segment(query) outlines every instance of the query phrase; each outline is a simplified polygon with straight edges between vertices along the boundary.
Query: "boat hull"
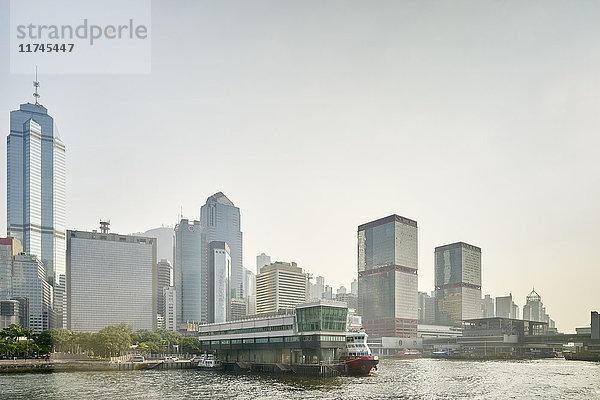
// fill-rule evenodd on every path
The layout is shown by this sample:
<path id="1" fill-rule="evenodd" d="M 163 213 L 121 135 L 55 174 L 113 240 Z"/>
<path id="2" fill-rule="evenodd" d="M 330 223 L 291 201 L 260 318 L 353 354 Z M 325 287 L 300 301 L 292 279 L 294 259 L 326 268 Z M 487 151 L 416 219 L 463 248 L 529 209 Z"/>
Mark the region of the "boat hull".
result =
<path id="1" fill-rule="evenodd" d="M 215 367 L 200 367 L 199 365 L 198 369 L 200 370 L 211 371 L 223 371 L 223 366 Z"/>
<path id="2" fill-rule="evenodd" d="M 355 375 L 368 375 L 372 370 L 376 370 L 379 360 L 377 356 L 344 356 L 339 359 L 346 362 L 348 367 L 348 373 Z"/>
<path id="3" fill-rule="evenodd" d="M 418 353 L 420 354 L 407 353 L 409 354 L 403 353 L 398 353 L 391 357 L 398 359 L 411 359 L 422 358 L 422 354 Z"/>

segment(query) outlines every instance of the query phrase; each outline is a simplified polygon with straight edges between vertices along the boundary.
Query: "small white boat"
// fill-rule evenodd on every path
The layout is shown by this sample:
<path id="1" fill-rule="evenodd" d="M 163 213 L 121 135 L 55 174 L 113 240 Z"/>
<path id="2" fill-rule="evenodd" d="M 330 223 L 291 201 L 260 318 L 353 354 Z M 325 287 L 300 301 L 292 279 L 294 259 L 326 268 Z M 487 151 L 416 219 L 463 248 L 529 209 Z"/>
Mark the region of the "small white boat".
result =
<path id="1" fill-rule="evenodd" d="M 223 366 L 220 360 L 216 359 L 213 354 L 205 354 L 201 356 L 197 366 L 199 369 L 206 370 L 222 370 Z"/>

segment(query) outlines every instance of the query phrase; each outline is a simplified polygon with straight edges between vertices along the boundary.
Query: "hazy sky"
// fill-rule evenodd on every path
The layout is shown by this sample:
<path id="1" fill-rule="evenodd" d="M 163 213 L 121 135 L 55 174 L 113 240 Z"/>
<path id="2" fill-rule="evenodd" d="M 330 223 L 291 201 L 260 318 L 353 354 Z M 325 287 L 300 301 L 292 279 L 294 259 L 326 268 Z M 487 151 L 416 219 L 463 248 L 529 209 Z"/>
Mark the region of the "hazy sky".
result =
<path id="1" fill-rule="evenodd" d="M 255 271 L 255 256 L 264 251 L 276 260 L 295 261 L 337 288 L 356 278 L 356 231 L 359 224 L 395 213 L 419 221 L 419 290 L 433 290 L 433 247 L 462 240 L 483 248 L 483 293 L 498 297 L 511 291 L 521 307 L 533 285 L 562 332 L 589 325 L 590 310 L 600 308 L 600 265 L 596 250 L 600 240 L 600 134 L 600 1 L 251 1 L 152 2 L 152 73 L 148 75 L 45 75 L 40 64 L 41 101 L 54 117 L 67 150 L 67 228 L 94 230 L 100 217 L 111 219 L 113 232 L 128 233 L 176 223 L 181 206 L 187 218 L 198 218 L 199 209 L 209 195 L 222 190 L 242 211 L 245 267 Z M 32 76 L 9 74 L 8 0 L 0 0 L 0 126 L 9 134 L 9 111 L 32 99 Z M 2 201 L 0 230 L 5 231 L 6 200 Z M 5 177 L 6 151 L 3 146 L 0 173 Z M 6 183 L 2 183 L 0 197 L 5 199 Z"/>

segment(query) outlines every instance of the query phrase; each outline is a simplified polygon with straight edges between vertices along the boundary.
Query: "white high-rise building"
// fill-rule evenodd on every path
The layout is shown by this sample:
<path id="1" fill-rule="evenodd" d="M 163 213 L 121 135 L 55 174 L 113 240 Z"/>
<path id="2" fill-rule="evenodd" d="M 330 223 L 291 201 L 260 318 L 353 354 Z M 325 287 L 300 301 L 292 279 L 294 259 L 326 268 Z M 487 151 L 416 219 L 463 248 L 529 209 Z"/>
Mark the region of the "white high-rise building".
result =
<path id="1" fill-rule="evenodd" d="M 67 267 L 68 329 L 81 332 L 96 332 L 108 326 L 124 322 L 133 326 L 134 330 L 153 330 L 157 328 L 156 239 L 109 233 L 106 228 L 101 232 L 67 231 Z"/>
<path id="2" fill-rule="evenodd" d="M 65 165 L 65 147 L 60 138 L 53 119 L 48 113 L 47 109 L 36 101 L 35 104 L 28 103 L 20 105 L 20 109 L 10 112 L 10 132 L 7 139 L 7 236 L 16 238 L 21 241 L 25 252 L 39 258 L 43 264 L 48 281 L 54 286 L 57 295 L 53 306 L 58 315 L 58 326 L 66 327 L 66 314 L 62 311 L 64 300 L 63 296 L 65 289 L 59 285 L 65 283 L 66 266 L 65 211 L 66 194 L 65 181 L 66 172 Z"/>
<path id="3" fill-rule="evenodd" d="M 358 295 L 358 279 L 354 279 L 351 284 L 351 293 L 354 295 Z"/>
<path id="4" fill-rule="evenodd" d="M 168 260 L 172 265 L 173 263 L 174 227 L 162 227 L 155 228 L 142 232 L 135 233 L 132 235 L 137 236 L 155 238 L 157 239 L 157 259 L 160 260 L 164 259 Z"/>
<path id="5" fill-rule="evenodd" d="M 163 313 L 165 308 L 164 303 L 163 289 L 168 287 L 173 286 L 173 267 L 171 263 L 166 259 L 162 259 L 157 262 L 157 291 L 156 289 L 157 297 L 157 311 L 158 315 L 162 317 L 164 322 L 165 315 Z M 157 239 L 157 249 L 158 245 L 159 239 Z"/>
<path id="6" fill-rule="evenodd" d="M 164 308 L 162 312 L 164 316 L 164 329 L 171 331 L 177 331 L 177 300 L 176 291 L 175 287 L 172 286 L 163 288 L 162 294 L 164 299 Z"/>
<path id="7" fill-rule="evenodd" d="M 207 243 L 214 241 L 222 241 L 227 243 L 230 249 L 231 259 L 231 273 L 230 288 L 233 298 L 243 299 L 244 295 L 244 283 L 242 253 L 242 239 L 240 209 L 233 204 L 221 191 L 207 198 L 206 204 L 201 207 L 201 216 L 200 220 L 202 231 L 206 236 Z"/>
<path id="8" fill-rule="evenodd" d="M 208 281 L 208 314 L 207 323 L 219 323 L 227 321 L 228 317 L 231 297 L 229 291 L 229 285 L 231 265 L 230 249 L 226 242 L 219 241 L 212 241 L 209 246 Z"/>
<path id="9" fill-rule="evenodd" d="M 260 270 L 263 266 L 271 264 L 271 257 L 263 252 L 260 255 L 256 256 L 256 275 L 260 274 Z"/>
<path id="10" fill-rule="evenodd" d="M 308 279 L 306 275 L 302 270 L 295 262 L 290 263 L 284 262 L 276 262 L 261 268 L 261 273 L 256 276 L 256 313 L 276 312 L 283 309 L 293 309 L 298 304 L 306 301 L 306 287 Z"/>

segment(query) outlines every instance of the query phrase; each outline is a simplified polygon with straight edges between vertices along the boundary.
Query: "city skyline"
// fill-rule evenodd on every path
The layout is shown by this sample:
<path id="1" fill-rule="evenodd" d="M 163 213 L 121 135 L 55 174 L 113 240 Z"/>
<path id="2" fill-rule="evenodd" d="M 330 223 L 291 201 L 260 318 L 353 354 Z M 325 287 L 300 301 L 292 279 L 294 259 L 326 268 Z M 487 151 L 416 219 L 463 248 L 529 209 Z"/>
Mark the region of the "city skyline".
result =
<path id="1" fill-rule="evenodd" d="M 52 112 L 69 151 L 67 161 L 67 229 L 94 230 L 100 217 L 110 217 L 114 231 L 124 233 L 144 231 L 165 224 L 174 226 L 181 209 L 186 217 L 194 220 L 206 196 L 222 190 L 243 211 L 244 268 L 254 269 L 256 255 L 264 252 L 276 260 L 292 260 L 315 275 L 323 275 L 335 287 L 348 285 L 356 269 L 356 225 L 395 213 L 419 220 L 419 291 L 433 290 L 434 247 L 462 240 L 482 247 L 482 295 L 502 296 L 510 292 L 520 308 L 534 284 L 561 332 L 587 325 L 589 310 L 598 308 L 594 284 L 600 276 L 593 254 L 599 217 L 600 175 L 593 150 L 599 146 L 597 111 L 598 26 L 593 21 L 599 6 L 590 4 L 577 8 L 556 4 L 550 13 L 542 3 L 534 2 L 518 11 L 507 4 L 440 5 L 422 18 L 424 5 L 383 2 L 380 10 L 366 9 L 358 2 L 330 3 L 313 16 L 307 4 L 277 5 L 268 19 L 255 3 L 234 14 L 226 5 L 190 5 L 169 13 L 158 3 L 152 12 L 166 15 L 156 31 L 176 29 L 203 37 L 194 53 L 155 34 L 152 75 L 124 76 L 45 75 L 40 65 L 41 103 Z M 5 63 L 0 79 L 5 94 L 0 101 L 0 124 L 8 135 L 9 111 L 31 98 L 31 76 L 9 74 Z M 199 178 L 186 172 L 174 174 L 167 166 L 173 157 L 181 161 L 180 171 L 194 171 L 200 160 L 206 165 Z M 228 35 L 218 35 L 218 20 L 232 23 Z M 127 194 L 113 203 L 96 201 L 112 193 Z M 202 155 L 180 154 L 187 149 L 202 149 Z M 564 281 L 577 280 L 581 285 L 564 288 Z M 0 23 L 8 24 L 8 12 L 1 12 Z M 348 12 L 341 18 L 333 18 L 341 8 Z M 425 27 L 410 22 L 416 14 Z M 0 51 L 7 51 L 8 41 L 2 40 Z M 399 14 L 406 23 L 396 24 Z"/>

